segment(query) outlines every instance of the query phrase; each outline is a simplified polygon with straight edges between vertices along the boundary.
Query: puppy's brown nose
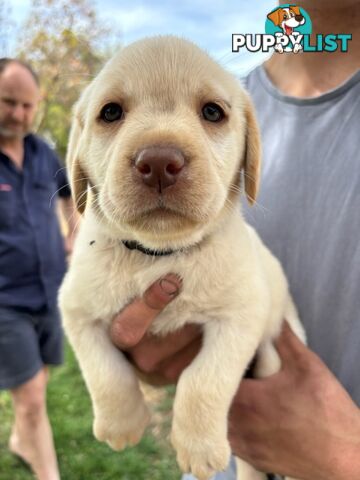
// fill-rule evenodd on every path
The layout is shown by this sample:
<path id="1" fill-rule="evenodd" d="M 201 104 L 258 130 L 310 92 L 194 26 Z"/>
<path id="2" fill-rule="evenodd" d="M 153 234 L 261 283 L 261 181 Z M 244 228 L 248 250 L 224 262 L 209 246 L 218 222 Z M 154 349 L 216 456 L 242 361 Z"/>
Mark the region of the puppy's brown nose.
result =
<path id="1" fill-rule="evenodd" d="M 166 188 L 176 183 L 179 175 L 184 166 L 185 162 L 183 153 L 178 149 L 174 147 L 162 146 L 151 146 L 153 147 L 148 147 L 139 152 L 135 160 L 135 166 L 138 172 L 141 174 L 143 182 L 150 187 L 156 188 L 160 194 L 165 188 Z"/>

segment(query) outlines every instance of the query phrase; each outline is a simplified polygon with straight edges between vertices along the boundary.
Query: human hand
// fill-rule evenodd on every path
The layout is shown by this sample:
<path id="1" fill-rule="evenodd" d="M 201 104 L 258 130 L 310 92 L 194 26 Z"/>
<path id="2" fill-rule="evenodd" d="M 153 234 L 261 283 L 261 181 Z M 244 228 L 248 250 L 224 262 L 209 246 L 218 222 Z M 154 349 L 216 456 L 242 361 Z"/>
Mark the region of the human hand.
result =
<path id="1" fill-rule="evenodd" d="M 241 383 L 232 406 L 229 421 L 229 437 L 234 454 L 251 464 L 260 471 L 274 472 L 304 480 L 360 480 L 360 411 L 345 390 L 316 354 L 310 351 L 294 334 L 287 323 L 275 345 L 282 360 L 282 368 L 278 373 L 262 380 L 244 379 Z"/>
<path id="2" fill-rule="evenodd" d="M 181 287 L 181 280 L 175 274 L 169 274 L 151 285 L 141 298 L 136 299 L 122 310 L 113 320 L 110 332 L 113 343 L 119 348 L 124 351 L 142 376 L 149 382 L 155 384 L 175 383 L 183 370 L 189 365 L 200 349 L 201 345 L 201 330 L 199 326 L 189 324 L 179 330 L 164 337 L 159 337 L 152 335 L 147 332 L 159 313 L 179 294 Z"/>

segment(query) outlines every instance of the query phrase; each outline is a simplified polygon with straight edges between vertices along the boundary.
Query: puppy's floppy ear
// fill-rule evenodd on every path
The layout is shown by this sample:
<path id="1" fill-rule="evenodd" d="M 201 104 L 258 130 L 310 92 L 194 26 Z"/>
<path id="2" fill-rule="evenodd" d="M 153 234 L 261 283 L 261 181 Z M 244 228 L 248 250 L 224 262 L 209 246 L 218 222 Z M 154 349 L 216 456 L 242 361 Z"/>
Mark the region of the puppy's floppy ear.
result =
<path id="1" fill-rule="evenodd" d="M 245 191 L 247 199 L 250 205 L 253 205 L 256 199 L 259 187 L 261 164 L 261 149 L 260 132 L 256 118 L 254 108 L 250 99 L 246 97 L 245 109 L 246 127 L 246 134 L 244 158 L 243 164 L 244 174 Z"/>
<path id="2" fill-rule="evenodd" d="M 77 208 L 81 215 L 84 211 L 86 206 L 88 180 L 80 164 L 79 146 L 83 127 L 78 105 L 76 105 L 73 118 L 69 139 L 66 160 L 67 168 L 70 175 L 70 181 L 73 197 Z"/>
<path id="3" fill-rule="evenodd" d="M 289 9 L 293 11 L 295 14 L 296 15 L 301 15 L 300 8 L 299 6 L 290 6 Z"/>
<path id="4" fill-rule="evenodd" d="M 274 24 L 274 25 L 278 26 L 280 25 L 282 20 L 281 15 L 282 8 L 279 8 L 267 15 L 267 18 L 273 22 Z"/>

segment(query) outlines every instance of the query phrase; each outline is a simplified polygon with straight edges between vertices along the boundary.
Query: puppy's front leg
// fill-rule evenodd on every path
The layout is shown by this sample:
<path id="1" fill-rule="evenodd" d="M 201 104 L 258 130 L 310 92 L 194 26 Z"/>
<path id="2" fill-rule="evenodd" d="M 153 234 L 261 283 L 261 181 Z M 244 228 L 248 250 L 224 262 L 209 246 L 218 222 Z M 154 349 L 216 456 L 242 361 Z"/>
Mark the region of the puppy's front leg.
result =
<path id="1" fill-rule="evenodd" d="M 138 381 L 132 368 L 123 355 L 112 343 L 105 326 L 99 322 L 81 323 L 78 318 L 70 321 L 65 317 L 64 325 L 66 332 L 78 359 L 84 378 L 91 396 L 94 414 L 94 421 L 93 430 L 95 436 L 98 440 L 107 442 L 112 449 L 121 450 L 128 444 L 133 445 L 139 441 L 149 420 L 149 414 L 139 387 Z"/>
<path id="2" fill-rule="evenodd" d="M 260 336 L 259 323 L 254 316 L 248 316 L 251 320 L 242 325 L 239 321 L 224 319 L 220 321 L 210 321 L 204 325 L 204 335 L 202 349 L 192 363 L 182 374 L 178 383 L 174 406 L 174 416 L 172 430 L 172 442 L 177 452 L 178 463 L 184 472 L 190 472 L 200 480 L 207 480 L 213 476 L 215 472 L 225 470 L 230 458 L 230 447 L 227 438 L 227 418 L 231 402 L 241 379 L 258 346 Z"/>

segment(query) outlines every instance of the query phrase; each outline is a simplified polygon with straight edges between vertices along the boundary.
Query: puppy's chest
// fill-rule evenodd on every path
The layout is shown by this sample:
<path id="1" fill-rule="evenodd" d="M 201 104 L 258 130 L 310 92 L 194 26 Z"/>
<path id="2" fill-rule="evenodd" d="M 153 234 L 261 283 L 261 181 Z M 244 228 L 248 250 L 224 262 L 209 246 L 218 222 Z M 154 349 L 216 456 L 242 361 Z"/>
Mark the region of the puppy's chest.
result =
<path id="1" fill-rule="evenodd" d="M 152 327 L 153 333 L 162 334 L 175 330 L 186 323 L 203 323 L 213 318 L 218 318 L 226 315 L 228 311 L 232 310 L 235 293 L 230 284 L 234 284 L 226 273 L 226 264 L 213 254 L 211 258 L 203 252 L 152 258 L 140 252 L 129 252 L 120 247 L 98 252 L 95 247 L 89 253 L 88 262 L 95 267 L 87 273 L 83 286 L 85 294 L 81 300 L 85 308 L 92 310 L 96 317 L 108 324 L 115 315 L 134 299 L 141 296 L 152 283 L 169 273 L 174 273 L 181 277 L 183 282 L 180 294 L 158 315 Z"/>

